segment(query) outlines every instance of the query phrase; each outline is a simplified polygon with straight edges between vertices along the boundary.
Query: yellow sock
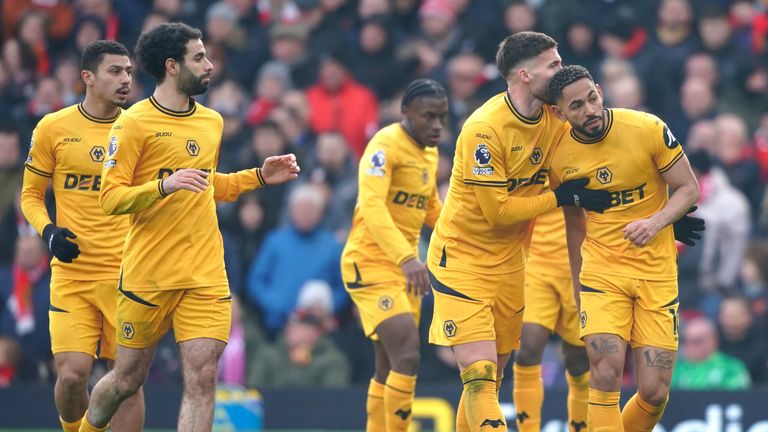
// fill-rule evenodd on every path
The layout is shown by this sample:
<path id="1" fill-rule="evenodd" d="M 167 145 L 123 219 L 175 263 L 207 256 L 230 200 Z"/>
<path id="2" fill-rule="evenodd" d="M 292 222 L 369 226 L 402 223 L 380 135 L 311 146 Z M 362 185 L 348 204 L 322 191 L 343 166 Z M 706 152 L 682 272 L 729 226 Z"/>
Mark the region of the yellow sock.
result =
<path id="1" fill-rule="evenodd" d="M 367 395 L 366 409 L 367 415 L 366 432 L 387 432 L 385 421 L 384 412 L 384 401 L 385 385 L 371 379 Z"/>
<path id="2" fill-rule="evenodd" d="M 474 363 L 461 372 L 461 377 L 464 388 L 464 406 L 470 432 L 476 432 L 490 430 L 494 432 L 504 432 L 508 431 L 498 400 L 496 389 L 496 381 L 497 365 L 489 360 L 482 360 Z"/>
<path id="3" fill-rule="evenodd" d="M 542 369 L 541 365 L 526 366 L 515 364 L 513 366 L 514 377 L 513 386 L 513 400 L 517 416 L 516 423 L 518 431 L 523 432 L 539 432 L 541 425 L 541 412 L 544 396 L 544 389 L 542 377 Z"/>
<path id="4" fill-rule="evenodd" d="M 386 383 L 384 394 L 384 400 L 386 432 L 407 431 L 411 423 L 412 415 L 411 417 L 416 381 L 416 376 L 404 375 L 390 370 Z"/>
<path id="5" fill-rule="evenodd" d="M 103 432 L 107 430 L 108 426 L 101 428 L 96 427 L 90 424 L 87 418 L 87 410 L 81 421 L 79 432 Z"/>
<path id="6" fill-rule="evenodd" d="M 460 400 L 457 408 L 456 421 L 456 432 L 470 432 L 470 428 L 468 422 L 466 412 L 466 407 L 465 400 L 466 390 L 462 391 Z"/>
<path id="7" fill-rule="evenodd" d="M 60 416 L 59 419 L 62 426 L 64 432 L 78 432 L 81 424 L 82 418 L 72 422 L 68 422 L 64 421 Z"/>
<path id="8" fill-rule="evenodd" d="M 569 432 L 579 432 L 587 430 L 587 418 L 589 387 L 589 371 L 579 376 L 572 376 L 566 371 L 566 379 L 568 386 L 567 404 Z"/>
<path id="9" fill-rule="evenodd" d="M 614 392 L 605 392 L 597 390 L 593 388 L 589 388 L 588 395 L 588 430 L 591 432 L 624 432 L 621 415 L 619 408 L 620 391 Z"/>
<path id="10" fill-rule="evenodd" d="M 641 398 L 636 392 L 629 401 L 625 405 L 621 413 L 622 420 L 625 432 L 649 432 L 653 430 L 663 414 L 667 404 L 668 399 L 660 406 L 654 406 L 649 404 Z"/>

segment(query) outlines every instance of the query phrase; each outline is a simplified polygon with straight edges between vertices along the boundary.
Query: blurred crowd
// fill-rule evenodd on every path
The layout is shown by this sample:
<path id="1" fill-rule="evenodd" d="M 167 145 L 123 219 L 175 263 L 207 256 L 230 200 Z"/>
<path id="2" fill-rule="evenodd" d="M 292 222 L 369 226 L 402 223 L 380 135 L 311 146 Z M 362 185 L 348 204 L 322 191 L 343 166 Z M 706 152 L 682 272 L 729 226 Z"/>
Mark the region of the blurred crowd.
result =
<path id="1" fill-rule="evenodd" d="M 357 165 L 367 141 L 380 127 L 399 120 L 401 92 L 413 78 L 429 77 L 446 84 L 451 114 L 440 147 L 439 190 L 447 190 L 456 136 L 465 118 L 488 97 L 506 89 L 493 63 L 497 44 L 505 35 L 526 30 L 544 31 L 558 39 L 564 63 L 586 65 L 602 86 L 608 106 L 644 110 L 660 116 L 683 144 L 702 188 L 696 214 L 708 223 L 704 240 L 693 248 L 680 247 L 681 347 L 674 385 L 680 388 L 744 388 L 768 385 L 768 198 L 764 190 L 768 177 L 768 1 L 754 0 L 328 0 L 6 0 L 2 2 L 0 77 L 0 387 L 12 382 L 51 381 L 52 371 L 47 319 L 50 275 L 47 250 L 21 214 L 18 204 L 26 147 L 35 124 L 45 115 L 81 100 L 84 91 L 79 72 L 80 50 L 97 39 L 116 39 L 132 49 L 140 32 L 164 22 L 180 20 L 203 29 L 208 54 L 215 67 L 211 88 L 197 100 L 223 114 L 224 123 L 219 170 L 225 172 L 257 166 L 269 155 L 295 152 L 303 169 L 298 183 L 254 191 L 218 208 L 231 290 L 236 297 L 231 338 L 221 363 L 221 381 L 259 387 L 367 384 L 373 369 L 373 354 L 343 287 L 338 262 L 351 222 L 357 191 Z M 451 351 L 425 343 L 432 308 L 431 297 L 424 298 L 420 382 L 456 379 Z M 160 346 L 149 383 L 180 383 L 175 343 L 168 337 Z M 554 339 L 543 360 L 546 385 L 564 385 Z M 134 77 L 131 103 L 148 96 L 155 83 L 140 71 Z"/>

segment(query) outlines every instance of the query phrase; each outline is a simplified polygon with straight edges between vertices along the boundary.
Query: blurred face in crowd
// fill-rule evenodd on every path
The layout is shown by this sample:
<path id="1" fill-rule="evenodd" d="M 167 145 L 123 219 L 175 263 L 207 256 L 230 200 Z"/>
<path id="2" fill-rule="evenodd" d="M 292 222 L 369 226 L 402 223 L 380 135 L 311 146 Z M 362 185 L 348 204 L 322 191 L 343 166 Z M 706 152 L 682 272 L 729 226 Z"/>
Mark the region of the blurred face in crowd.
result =
<path id="1" fill-rule="evenodd" d="M 437 97 L 425 96 L 423 97 L 418 97 L 402 108 L 403 119 L 403 123 L 411 136 L 422 146 L 431 147 L 437 146 L 446 123 L 446 119 L 448 114 L 448 101 L 446 97 Z"/>
<path id="2" fill-rule="evenodd" d="M 484 65 L 482 59 L 475 55 L 471 54 L 462 54 L 451 59 L 448 65 L 448 86 L 453 99 L 463 101 L 472 97 L 476 94 L 483 71 Z"/>
<path id="3" fill-rule="evenodd" d="M 589 138 L 596 138 L 602 135 L 606 126 L 606 122 L 604 114 L 603 99 L 602 92 L 599 85 L 586 78 L 583 78 L 563 88 L 562 95 L 557 102 L 556 109 L 571 125 L 575 132 L 580 135 Z"/>
<path id="4" fill-rule="evenodd" d="M 15 262 L 24 270 L 28 271 L 34 269 L 44 257 L 46 253 L 45 245 L 39 237 L 35 236 L 20 236 L 17 240 L 16 247 Z"/>
<path id="5" fill-rule="evenodd" d="M 690 5 L 687 0 L 663 0 L 658 10 L 658 21 L 660 25 L 670 27 L 685 26 L 689 25 L 692 20 L 692 13 Z"/>
<path id="6" fill-rule="evenodd" d="M 269 74 L 262 74 L 259 79 L 256 90 L 258 98 L 270 101 L 277 101 L 286 90 L 286 83 L 277 76 Z"/>
<path id="7" fill-rule="evenodd" d="M 178 63 L 179 68 L 179 72 L 177 80 L 177 88 L 180 93 L 192 96 L 204 93 L 207 89 L 210 82 L 210 78 L 213 72 L 213 65 L 206 56 L 206 51 L 201 39 L 189 40 L 186 46 L 186 52 L 182 62 Z"/>
<path id="8" fill-rule="evenodd" d="M 182 4 L 182 0 L 154 0 L 152 9 L 155 11 L 160 12 L 168 16 L 177 16 L 181 12 Z"/>
<path id="9" fill-rule="evenodd" d="M 303 41 L 297 38 L 287 37 L 280 37 L 272 40 L 270 46 L 271 55 L 276 60 L 289 65 L 293 64 L 304 56 L 305 52 L 305 45 Z"/>
<path id="10" fill-rule="evenodd" d="M 691 78 L 700 79 L 712 86 L 715 86 L 719 80 L 719 74 L 716 62 L 712 55 L 702 53 L 700 54 L 695 54 L 687 58 L 685 65 L 686 78 Z"/>
<path id="11" fill-rule="evenodd" d="M 216 43 L 224 42 L 234 29 L 233 23 L 229 20 L 223 17 L 212 17 L 206 21 L 206 34 L 209 38 L 209 42 Z"/>
<path id="12" fill-rule="evenodd" d="M 82 78 L 88 87 L 88 91 L 99 99 L 109 101 L 115 105 L 122 106 L 126 105 L 132 82 L 132 66 L 130 60 L 127 56 L 112 54 L 105 54 L 95 71 L 91 71 L 85 70 L 81 72 Z"/>
<path id="13" fill-rule="evenodd" d="M 9 169 L 14 168 L 18 164 L 20 155 L 19 144 L 19 138 L 17 133 L 4 131 L 0 131 L 0 170 Z"/>
<path id="14" fill-rule="evenodd" d="M 714 92 L 711 86 L 701 79 L 690 78 L 685 81 L 681 89 L 681 105 L 686 116 L 690 119 L 698 119 L 708 114 L 713 108 L 716 102 Z"/>
<path id="15" fill-rule="evenodd" d="M 35 107 L 38 114 L 51 112 L 58 106 L 62 104 L 61 99 L 61 94 L 60 83 L 54 78 L 42 78 L 38 83 L 38 87 L 34 96 Z"/>
<path id="16" fill-rule="evenodd" d="M 726 298 L 721 302 L 718 320 L 722 329 L 726 339 L 735 340 L 741 340 L 746 336 L 752 323 L 752 315 L 747 301 L 742 298 Z"/>
<path id="17" fill-rule="evenodd" d="M 311 186 L 305 186 L 295 189 L 289 198 L 289 216 L 295 228 L 302 233 L 308 233 L 314 231 L 322 219 L 324 211 L 325 203 L 324 193 L 318 188 Z"/>
<path id="18" fill-rule="evenodd" d="M 505 9 L 504 18 L 505 28 L 512 34 L 523 31 L 530 31 L 534 29 L 536 17 L 534 11 L 525 3 L 512 3 Z"/>
<path id="19" fill-rule="evenodd" d="M 254 132 L 252 140 L 252 148 L 257 156 L 262 160 L 270 156 L 282 154 L 287 146 L 281 133 L 273 127 L 269 127 L 259 127 Z"/>
<path id="20" fill-rule="evenodd" d="M 151 13 L 146 16 L 143 22 L 142 27 L 142 33 L 146 33 L 164 23 L 170 22 L 169 21 L 166 15 L 155 13 Z"/>
<path id="21" fill-rule="evenodd" d="M 3 46 L 3 54 L 2 58 L 4 66 L 7 68 L 9 73 L 12 74 L 21 70 L 23 66 L 22 64 L 21 47 L 19 43 L 16 39 L 8 39 Z"/>
<path id="22" fill-rule="evenodd" d="M 83 51 L 87 46 L 98 40 L 103 39 L 102 29 L 94 22 L 89 20 L 82 23 L 80 25 L 77 29 L 75 36 L 75 43 L 79 51 Z"/>
<path id="23" fill-rule="evenodd" d="M 627 77 L 617 81 L 606 92 L 611 95 L 612 106 L 617 108 L 638 109 L 642 107 L 644 98 L 644 95 L 641 83 L 635 76 L 627 76 Z"/>
<path id="24" fill-rule="evenodd" d="M 358 5 L 358 14 L 359 18 L 363 20 L 377 15 L 383 15 L 388 14 L 389 10 L 389 4 L 388 0 L 361 0 Z"/>
<path id="25" fill-rule="evenodd" d="M 45 18 L 42 14 L 33 12 L 23 18 L 18 30 L 19 38 L 30 45 L 35 45 L 43 42 L 46 34 L 46 27 Z"/>
<path id="26" fill-rule="evenodd" d="M 695 318 L 687 323 L 683 330 L 683 340 L 682 349 L 685 359 L 691 362 L 700 362 L 705 360 L 717 352 L 717 338 L 714 327 L 706 318 Z"/>
<path id="27" fill-rule="evenodd" d="M 238 212 L 238 216 L 240 224 L 246 231 L 253 232 L 257 230 L 262 224 L 264 217 L 264 210 L 256 194 L 252 193 L 241 196 L 240 201 L 240 206 Z"/>
<path id="28" fill-rule="evenodd" d="M 573 50 L 578 53 L 584 53 L 589 51 L 594 43 L 595 35 L 592 29 L 583 23 L 575 23 L 568 29 L 567 36 L 568 43 Z"/>
<path id="29" fill-rule="evenodd" d="M 338 90 L 346 79 L 347 77 L 347 72 L 345 67 L 340 63 L 334 59 L 330 59 L 323 62 L 320 67 L 319 75 L 319 79 L 323 86 L 329 91 L 334 92 Z"/>
<path id="30" fill-rule="evenodd" d="M 528 85 L 533 96 L 538 99 L 547 103 L 552 103 L 547 101 L 546 90 L 550 80 L 558 70 L 562 69 L 562 60 L 556 48 L 552 48 L 543 52 L 536 57 L 525 61 L 517 73 L 520 74 L 524 82 Z"/>
<path id="31" fill-rule="evenodd" d="M 724 114 L 717 117 L 715 121 L 717 132 L 717 155 L 721 162 L 726 165 L 734 164 L 740 161 L 743 155 L 747 140 L 747 129 L 746 125 L 742 119 L 734 115 L 728 114 Z"/>
<path id="32" fill-rule="evenodd" d="M 699 23 L 699 33 L 703 44 L 707 49 L 716 50 L 723 48 L 730 42 L 731 36 L 731 27 L 727 17 L 725 16 L 719 16 L 717 17 L 706 17 L 701 19 Z"/>
<path id="33" fill-rule="evenodd" d="M 343 169 L 349 157 L 349 149 L 343 136 L 337 133 L 324 133 L 319 136 L 316 145 L 316 157 L 320 165 L 332 172 L 337 172 Z"/>
<path id="34" fill-rule="evenodd" d="M 111 3 L 112 0 L 77 0 L 77 5 L 78 10 L 82 11 L 86 11 L 90 15 L 94 15 L 99 17 L 105 21 L 108 19 L 112 12 Z"/>
<path id="35" fill-rule="evenodd" d="M 368 23 L 363 26 L 360 35 L 360 44 L 361 48 L 365 53 L 372 54 L 378 53 L 386 47 L 388 39 L 388 33 L 384 27 L 377 23 Z"/>
<path id="36" fill-rule="evenodd" d="M 756 95 L 763 95 L 768 93 L 768 70 L 764 67 L 758 67 L 749 75 L 745 84 L 746 89 L 750 92 Z"/>
<path id="37" fill-rule="evenodd" d="M 452 14 L 446 13 L 427 13 L 429 14 L 422 15 L 420 23 L 424 34 L 433 39 L 441 39 L 451 31 L 455 24 L 455 18 Z"/>
<path id="38" fill-rule="evenodd" d="M 310 112 L 310 105 L 308 102 L 306 94 L 302 91 L 298 90 L 293 90 L 285 93 L 281 99 L 281 105 L 295 112 L 304 124 L 308 123 Z"/>
<path id="39" fill-rule="evenodd" d="M 698 121 L 690 127 L 686 144 L 690 150 L 704 150 L 710 153 L 715 153 L 716 149 L 716 140 L 717 130 L 713 121 Z"/>
<path id="40" fill-rule="evenodd" d="M 67 57 L 60 62 L 56 67 L 54 74 L 59 81 L 64 86 L 71 91 L 76 91 L 82 84 L 80 76 L 79 63 L 72 57 Z"/>

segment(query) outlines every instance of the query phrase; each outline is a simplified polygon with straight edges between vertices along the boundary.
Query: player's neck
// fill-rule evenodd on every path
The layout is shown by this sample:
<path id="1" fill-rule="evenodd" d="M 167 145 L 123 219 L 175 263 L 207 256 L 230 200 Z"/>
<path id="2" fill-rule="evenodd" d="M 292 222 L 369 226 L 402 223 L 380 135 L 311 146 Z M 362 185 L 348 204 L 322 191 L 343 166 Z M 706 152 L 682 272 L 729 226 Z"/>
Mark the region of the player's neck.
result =
<path id="1" fill-rule="evenodd" d="M 422 148 L 425 148 L 426 146 L 418 141 L 416 137 L 413 133 L 411 129 L 411 126 L 409 122 L 405 120 L 404 120 L 400 122 L 400 124 L 402 128 L 415 144 Z"/>
<path id="2" fill-rule="evenodd" d="M 524 85 L 509 85 L 507 93 L 516 111 L 521 115 L 527 118 L 536 118 L 544 104 L 540 99 L 534 97 L 529 88 Z"/>
<path id="3" fill-rule="evenodd" d="M 163 107 L 169 110 L 182 112 L 190 110 L 190 96 L 179 92 L 175 82 L 167 80 L 157 86 L 153 94 L 154 99 Z"/>
<path id="4" fill-rule="evenodd" d="M 119 111 L 119 107 L 109 100 L 105 100 L 98 98 L 87 92 L 82 104 L 81 104 L 86 113 L 91 116 L 97 118 L 109 119 L 115 117 Z"/>

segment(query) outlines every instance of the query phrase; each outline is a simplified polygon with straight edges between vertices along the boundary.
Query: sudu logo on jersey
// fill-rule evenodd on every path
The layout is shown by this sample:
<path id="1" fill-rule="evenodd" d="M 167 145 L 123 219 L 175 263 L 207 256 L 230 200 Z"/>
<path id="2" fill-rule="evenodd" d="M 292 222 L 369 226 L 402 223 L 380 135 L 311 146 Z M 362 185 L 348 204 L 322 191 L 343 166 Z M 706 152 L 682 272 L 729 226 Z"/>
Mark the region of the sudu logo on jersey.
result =
<path id="1" fill-rule="evenodd" d="M 367 175 L 382 177 L 385 175 L 385 170 L 386 158 L 384 150 L 378 150 L 371 156 L 370 167 L 367 171 Z"/>
<path id="2" fill-rule="evenodd" d="M 476 148 L 474 152 L 474 160 L 477 166 L 473 167 L 473 175 L 492 175 L 495 169 L 491 166 L 487 166 L 492 162 L 492 156 L 488 148 L 487 144 L 483 143 L 479 143 Z"/>

